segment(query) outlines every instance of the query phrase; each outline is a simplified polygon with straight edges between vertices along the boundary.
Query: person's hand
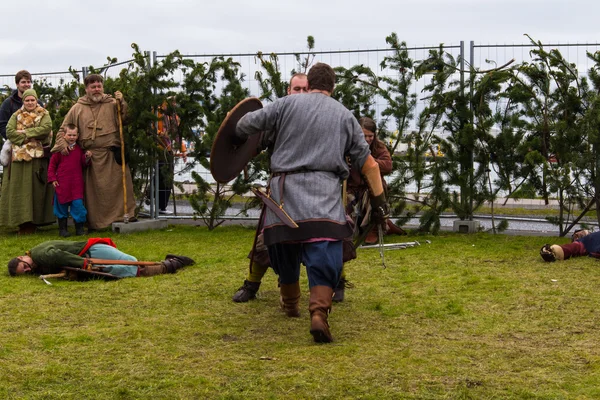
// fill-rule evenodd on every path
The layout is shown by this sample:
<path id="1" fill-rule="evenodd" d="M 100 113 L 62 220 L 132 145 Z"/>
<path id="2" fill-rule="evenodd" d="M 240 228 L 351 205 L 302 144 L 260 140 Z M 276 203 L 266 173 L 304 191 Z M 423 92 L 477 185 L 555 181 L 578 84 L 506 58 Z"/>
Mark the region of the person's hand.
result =
<path id="1" fill-rule="evenodd" d="M 375 223 L 379 225 L 384 225 L 390 213 L 390 209 L 385 197 L 385 194 L 382 193 L 381 195 L 371 198 L 371 208 L 370 221 Z"/>
<path id="2" fill-rule="evenodd" d="M 55 186 L 55 188 L 59 186 L 59 183 L 57 181 L 53 181 L 52 184 L 54 188 Z"/>
<path id="3" fill-rule="evenodd" d="M 88 150 L 88 151 L 85 152 L 85 156 L 87 159 L 91 159 L 92 157 L 92 152 Z"/>
<path id="4" fill-rule="evenodd" d="M 118 101 L 122 101 L 123 100 L 123 96 L 122 92 L 118 91 L 116 91 L 114 95 L 115 99 L 120 100 Z"/>
<path id="5" fill-rule="evenodd" d="M 65 156 L 69 155 L 70 151 L 68 147 L 68 146 L 63 149 L 63 151 L 62 149 L 60 153 Z"/>
<path id="6" fill-rule="evenodd" d="M 590 234 L 590 231 L 585 229 L 581 229 L 576 231 L 575 232 L 572 236 L 572 240 L 573 242 L 578 240 L 587 235 Z"/>
<path id="7" fill-rule="evenodd" d="M 243 136 L 245 137 L 241 137 L 237 135 L 232 135 L 231 140 L 231 144 L 236 148 L 240 147 L 246 143 L 248 139 L 248 136 L 246 135 Z"/>
<path id="8" fill-rule="evenodd" d="M 90 258 L 86 258 L 85 257 L 84 262 L 82 269 L 88 270 L 92 270 L 93 264 Z"/>

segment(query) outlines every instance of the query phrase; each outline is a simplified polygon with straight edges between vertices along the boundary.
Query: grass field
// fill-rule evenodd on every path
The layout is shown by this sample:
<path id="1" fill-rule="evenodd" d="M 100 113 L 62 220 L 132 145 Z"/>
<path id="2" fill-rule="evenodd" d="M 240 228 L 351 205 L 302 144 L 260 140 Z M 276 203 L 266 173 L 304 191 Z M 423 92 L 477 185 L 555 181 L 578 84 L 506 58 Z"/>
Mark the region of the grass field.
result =
<path id="1" fill-rule="evenodd" d="M 235 305 L 230 298 L 244 280 L 253 230 L 241 227 L 223 227 L 211 232 L 199 227 L 179 226 L 158 231 L 112 236 L 121 249 L 145 260 L 161 260 L 169 251 L 193 257 L 198 263 L 173 275 L 112 281 L 69 282 L 55 280 L 51 287 L 33 277 L 9 278 L 5 262 L 43 240 L 56 239 L 56 227 L 26 238 L 0 233 L 0 262 L 5 270 L 0 275 L 0 399 L 345 399 L 350 398 L 373 399 L 591 399 L 600 398 L 600 298 L 600 263 L 587 257 L 549 264 L 543 263 L 537 251 L 548 240 L 563 243 L 566 239 L 479 234 L 469 235 L 445 233 L 435 236 L 386 237 L 387 241 L 432 241 L 419 247 L 385 252 L 388 268 L 382 269 L 377 250 L 359 250 L 357 259 L 347 265 L 348 277 L 357 287 L 346 291 L 346 302 L 334 306 L 330 321 L 335 343 L 315 345 L 309 333 L 307 276 L 302 272 L 301 318 L 287 319 L 278 309 L 277 277 L 268 271 L 256 301 Z"/>

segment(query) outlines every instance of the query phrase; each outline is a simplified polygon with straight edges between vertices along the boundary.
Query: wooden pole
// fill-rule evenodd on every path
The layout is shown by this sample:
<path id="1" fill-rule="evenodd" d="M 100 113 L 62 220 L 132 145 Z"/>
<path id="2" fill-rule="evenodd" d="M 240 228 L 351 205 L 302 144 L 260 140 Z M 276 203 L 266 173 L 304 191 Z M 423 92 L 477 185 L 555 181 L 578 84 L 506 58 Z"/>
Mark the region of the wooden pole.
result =
<path id="1" fill-rule="evenodd" d="M 127 196 L 126 175 L 125 152 L 125 145 L 124 140 L 122 119 L 121 112 L 121 107 L 120 100 L 116 99 L 119 129 L 121 148 L 121 160 L 122 174 L 123 196 L 124 210 L 124 214 L 123 218 L 125 223 L 129 223 L 129 219 L 127 203 Z"/>
<path id="2" fill-rule="evenodd" d="M 140 266 L 155 265 L 160 264 L 160 262 L 146 261 L 142 261 L 120 260 L 115 260 L 103 259 L 89 258 L 90 262 L 94 265 L 135 265 Z"/>

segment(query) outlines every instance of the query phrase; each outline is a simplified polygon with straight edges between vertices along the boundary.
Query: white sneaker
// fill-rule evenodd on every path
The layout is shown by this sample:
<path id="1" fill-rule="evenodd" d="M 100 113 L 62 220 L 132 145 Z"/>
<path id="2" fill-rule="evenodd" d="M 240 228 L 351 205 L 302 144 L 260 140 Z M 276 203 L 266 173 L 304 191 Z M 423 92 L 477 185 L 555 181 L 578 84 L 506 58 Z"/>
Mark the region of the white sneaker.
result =
<path id="1" fill-rule="evenodd" d="M 172 215 L 173 213 L 173 212 L 166 210 L 159 210 L 159 214 L 164 215 Z"/>

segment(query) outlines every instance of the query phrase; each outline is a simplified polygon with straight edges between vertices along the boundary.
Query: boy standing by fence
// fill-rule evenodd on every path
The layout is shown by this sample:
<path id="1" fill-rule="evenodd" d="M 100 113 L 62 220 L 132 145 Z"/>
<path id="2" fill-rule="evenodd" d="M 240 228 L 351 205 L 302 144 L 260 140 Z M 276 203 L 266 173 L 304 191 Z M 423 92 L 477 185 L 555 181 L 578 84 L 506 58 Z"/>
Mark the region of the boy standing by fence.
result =
<path id="1" fill-rule="evenodd" d="M 76 231 L 76 235 L 83 235 L 87 212 L 83 202 L 84 191 L 83 168 L 90 163 L 92 155 L 91 151 L 84 152 L 77 143 L 78 135 L 78 128 L 73 124 L 66 124 L 64 137 L 68 147 L 69 151 L 66 156 L 59 152 L 52 154 L 48 170 L 48 182 L 54 186 L 55 190 L 55 195 L 53 209 L 55 215 L 58 219 L 59 233 L 60 237 L 66 237 L 70 236 L 67 226 L 69 210 L 75 223 Z"/>

